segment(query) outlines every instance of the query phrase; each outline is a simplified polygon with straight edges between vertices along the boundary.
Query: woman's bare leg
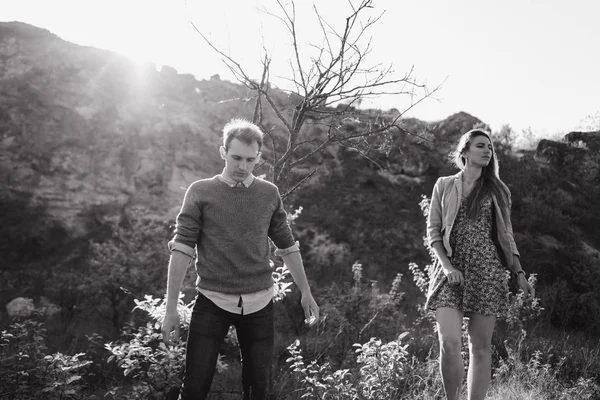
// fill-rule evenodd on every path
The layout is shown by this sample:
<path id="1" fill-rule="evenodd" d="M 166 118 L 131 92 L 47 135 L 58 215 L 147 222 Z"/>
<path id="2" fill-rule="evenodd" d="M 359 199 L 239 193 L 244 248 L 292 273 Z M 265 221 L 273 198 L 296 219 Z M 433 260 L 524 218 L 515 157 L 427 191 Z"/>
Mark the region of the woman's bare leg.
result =
<path id="1" fill-rule="evenodd" d="M 479 314 L 472 314 L 469 319 L 468 329 L 469 337 L 470 360 L 467 379 L 468 385 L 468 400 L 484 400 L 491 378 L 491 343 L 496 317 L 494 316 L 486 316 Z"/>
<path id="2" fill-rule="evenodd" d="M 461 343 L 462 333 L 461 333 L 463 314 L 461 311 L 447 307 L 441 307 L 436 310 L 436 317 L 440 347 L 440 369 L 447 400 L 458 400 L 464 374 L 464 365 L 461 353 Z"/>

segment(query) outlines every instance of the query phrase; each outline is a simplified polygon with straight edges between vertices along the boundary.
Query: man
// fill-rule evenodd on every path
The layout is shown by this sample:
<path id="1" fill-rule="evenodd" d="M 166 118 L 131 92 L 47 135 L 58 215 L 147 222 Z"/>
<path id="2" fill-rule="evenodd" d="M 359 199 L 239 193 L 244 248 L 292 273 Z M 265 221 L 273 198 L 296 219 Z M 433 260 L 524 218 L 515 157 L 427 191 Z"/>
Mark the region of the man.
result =
<path id="1" fill-rule="evenodd" d="M 181 209 L 177 217 L 175 236 L 169 243 L 171 253 L 168 276 L 166 312 L 162 328 L 163 338 L 166 344 L 170 344 L 172 330 L 176 341 L 179 336 L 178 296 L 186 270 L 196 254 L 197 292 L 196 301 L 191 319 L 186 351 L 186 366 L 181 399 L 205 399 L 210 389 L 220 347 L 231 324 L 235 326 L 242 357 L 242 379 L 244 399 L 266 399 L 268 394 L 269 374 L 273 348 L 273 282 L 270 264 L 270 239 L 277 247 L 275 254 L 281 256 L 302 294 L 301 302 L 306 318 L 311 324 L 319 320 L 319 310 L 308 284 L 298 246 L 294 240 L 277 186 L 252 175 L 259 158 L 264 136 L 259 127 L 245 120 L 234 119 L 223 128 L 223 144 L 219 149 L 221 157 L 225 162 L 225 167 L 220 175 L 192 183 L 186 192 Z"/>

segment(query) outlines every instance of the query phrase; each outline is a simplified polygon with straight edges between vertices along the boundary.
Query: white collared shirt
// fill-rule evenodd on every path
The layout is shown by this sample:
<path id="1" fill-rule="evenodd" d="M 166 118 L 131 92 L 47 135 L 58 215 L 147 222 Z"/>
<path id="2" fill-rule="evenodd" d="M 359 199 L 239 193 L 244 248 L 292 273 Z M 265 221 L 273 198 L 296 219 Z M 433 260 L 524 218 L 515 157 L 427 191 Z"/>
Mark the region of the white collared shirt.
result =
<path id="1" fill-rule="evenodd" d="M 251 173 L 244 181 L 241 182 L 234 180 L 227 172 L 224 168 L 221 174 L 217 176 L 221 181 L 227 184 L 232 188 L 237 186 L 241 183 L 245 188 L 251 187 L 250 186 L 256 177 Z"/>

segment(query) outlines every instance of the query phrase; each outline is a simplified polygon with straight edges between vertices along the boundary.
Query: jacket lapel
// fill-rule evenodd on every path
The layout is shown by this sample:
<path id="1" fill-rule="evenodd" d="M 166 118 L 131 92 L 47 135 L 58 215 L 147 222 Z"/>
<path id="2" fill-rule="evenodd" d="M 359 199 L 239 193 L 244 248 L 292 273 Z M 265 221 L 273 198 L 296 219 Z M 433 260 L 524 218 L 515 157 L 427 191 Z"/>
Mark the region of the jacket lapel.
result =
<path id="1" fill-rule="evenodd" d="M 454 187 L 453 189 L 456 194 L 456 199 L 454 213 L 454 217 L 455 219 L 458 214 L 458 213 L 462 199 L 462 171 L 461 171 L 455 175 L 453 181 Z"/>

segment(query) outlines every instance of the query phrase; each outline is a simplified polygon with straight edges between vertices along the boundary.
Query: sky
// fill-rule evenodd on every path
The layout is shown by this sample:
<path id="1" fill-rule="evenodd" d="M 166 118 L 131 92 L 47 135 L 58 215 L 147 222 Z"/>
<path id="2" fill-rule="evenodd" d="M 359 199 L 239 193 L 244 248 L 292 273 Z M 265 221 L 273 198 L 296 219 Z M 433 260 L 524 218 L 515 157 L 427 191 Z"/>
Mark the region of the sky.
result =
<path id="1" fill-rule="evenodd" d="M 550 136 L 576 129 L 583 119 L 600 111 L 600 25 L 597 21 L 600 10 L 600 0 L 508 0 L 498 1 L 466 0 L 375 0 L 365 16 L 382 18 L 367 31 L 366 39 L 371 39 L 371 50 L 365 65 L 391 66 L 399 77 L 412 69 L 412 77 L 432 89 L 441 85 L 438 91 L 408 111 L 406 115 L 429 121 L 441 120 L 459 111 L 465 111 L 487 123 L 496 131 L 507 123 L 518 132 L 529 127 L 540 136 Z M 264 49 L 272 56 L 272 83 L 285 89 L 290 75 L 291 40 L 282 22 L 270 14 L 283 15 L 275 0 L 0 0 L 0 21 L 21 21 L 44 28 L 71 42 L 115 51 L 124 54 L 141 63 L 146 61 L 174 67 L 181 73 L 191 73 L 201 80 L 218 73 L 222 79 L 234 80 L 217 53 L 206 44 L 192 26 L 191 21 L 216 45 L 242 65 L 251 76 L 259 76 Z M 322 35 L 313 10 L 314 6 L 333 29 L 341 30 L 346 17 L 360 0 L 296 0 L 296 20 L 302 61 L 308 63 L 315 49 L 323 44 Z M 405 110 L 411 102 L 409 96 L 390 95 L 363 102 L 365 106 Z M 280 0 L 286 5 L 291 0 Z"/>

